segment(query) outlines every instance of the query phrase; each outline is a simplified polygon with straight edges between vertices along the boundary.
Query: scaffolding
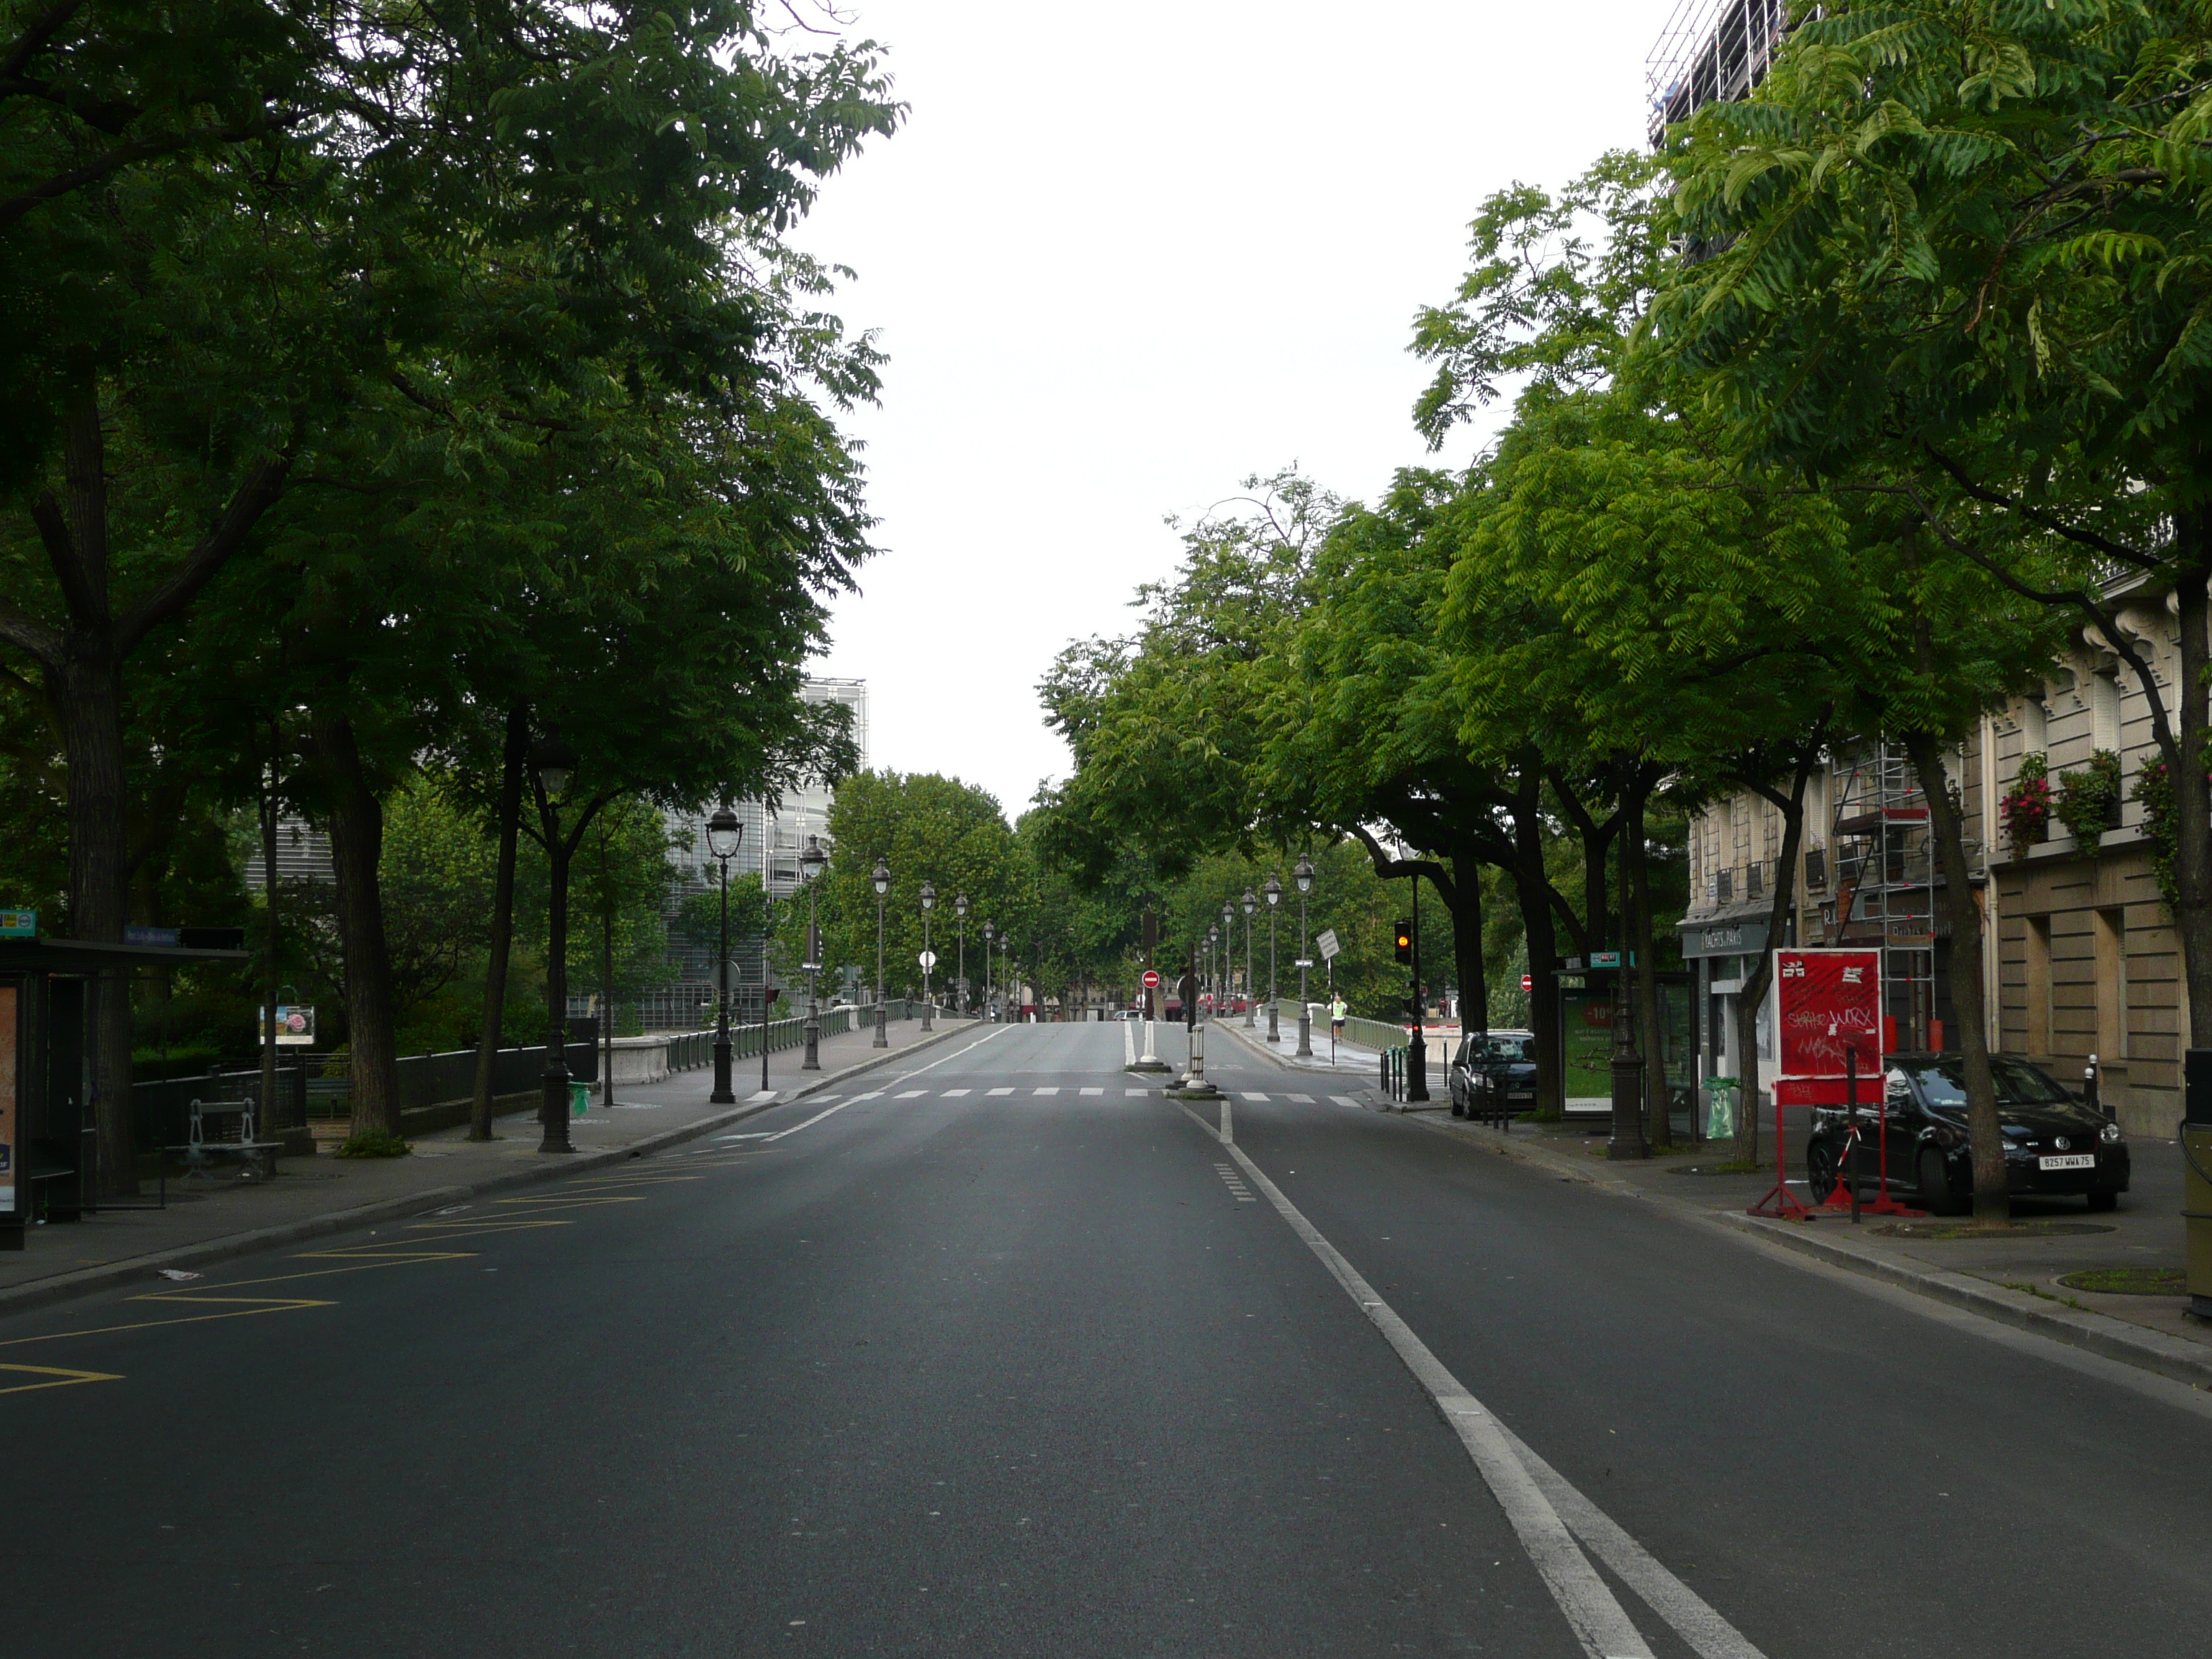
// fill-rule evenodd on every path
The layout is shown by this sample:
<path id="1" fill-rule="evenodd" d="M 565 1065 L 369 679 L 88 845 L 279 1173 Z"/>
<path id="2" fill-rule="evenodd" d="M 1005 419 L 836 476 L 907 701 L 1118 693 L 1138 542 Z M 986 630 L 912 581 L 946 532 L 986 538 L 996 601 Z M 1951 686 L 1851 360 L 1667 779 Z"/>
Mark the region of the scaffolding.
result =
<path id="1" fill-rule="evenodd" d="M 1899 748 L 1879 739 L 1835 753 L 1830 762 L 1830 795 L 1834 808 L 1830 845 L 1835 861 L 1834 899 L 1821 908 L 1829 945 L 1881 949 L 1885 1051 L 1915 1051 L 1943 1046 L 1936 1004 L 1936 946 L 1941 922 L 1936 905 L 1936 858 L 1928 803 L 1912 764 Z"/>
<path id="2" fill-rule="evenodd" d="M 1663 141 L 1667 125 L 1686 120 L 1706 103 L 1745 98 L 1762 80 L 1789 29 L 1790 12 L 1784 0 L 1681 0 L 1648 55 L 1646 74 L 1650 142 L 1656 149 Z"/>

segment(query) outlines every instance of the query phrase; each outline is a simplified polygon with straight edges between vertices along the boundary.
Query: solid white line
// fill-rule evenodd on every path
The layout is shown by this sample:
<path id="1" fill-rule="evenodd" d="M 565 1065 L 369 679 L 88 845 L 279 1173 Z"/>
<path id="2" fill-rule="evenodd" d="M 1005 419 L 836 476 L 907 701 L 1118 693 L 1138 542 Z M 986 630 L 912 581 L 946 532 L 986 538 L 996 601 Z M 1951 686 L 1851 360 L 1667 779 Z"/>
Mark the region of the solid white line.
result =
<path id="1" fill-rule="evenodd" d="M 1233 1138 L 1231 1100 L 1224 1094 L 1220 1105 L 1220 1121 L 1218 1136 L 1224 1145 L 1231 1144 Z"/>
<path id="2" fill-rule="evenodd" d="M 1651 1650 L 1574 1540 L 1577 1535 L 1704 1659 L 1765 1659 L 1759 1650 L 1490 1414 L 1241 1148 L 1223 1139 L 1229 1153 L 1360 1308 L 1431 1395 L 1462 1441 L 1590 1659 L 1651 1659 Z M 1184 1108 L 1194 1122 L 1212 1133 L 1202 1118 Z"/>

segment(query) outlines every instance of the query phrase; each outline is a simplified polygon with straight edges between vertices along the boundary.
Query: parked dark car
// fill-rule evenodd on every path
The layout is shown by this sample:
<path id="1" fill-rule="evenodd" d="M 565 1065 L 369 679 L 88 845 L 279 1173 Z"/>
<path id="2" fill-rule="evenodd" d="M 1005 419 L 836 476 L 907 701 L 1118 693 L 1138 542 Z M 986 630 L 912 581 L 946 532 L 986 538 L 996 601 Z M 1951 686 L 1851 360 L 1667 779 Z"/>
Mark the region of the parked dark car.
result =
<path id="1" fill-rule="evenodd" d="M 1455 1116 L 1486 1115 L 1493 1113 L 1532 1111 L 1535 1104 L 1536 1069 L 1533 1035 L 1523 1030 L 1495 1030 L 1463 1036 L 1448 1069 L 1451 1112 Z"/>
<path id="2" fill-rule="evenodd" d="M 2091 1210 L 2111 1210 L 2130 1183 L 2130 1150 L 2120 1129 L 2030 1061 L 2002 1055 L 1992 1057 L 2009 1193 L 2027 1196 L 2084 1196 Z M 1962 1057 L 1957 1054 L 1905 1053 L 1888 1057 L 1887 1078 L 1888 1173 L 1893 1190 L 1916 1193 L 1919 1203 L 1936 1215 L 1960 1213 L 1971 1206 L 1973 1188 Z M 1816 1109 L 1806 1160 L 1810 1188 L 1816 1200 L 1833 1190 L 1846 1135 L 1846 1110 L 1838 1107 Z M 1870 1109 L 1876 1103 L 1870 1093 L 1861 1112 L 1864 1142 L 1863 1179 L 1871 1183 L 1879 1168 L 1880 1150 Z"/>

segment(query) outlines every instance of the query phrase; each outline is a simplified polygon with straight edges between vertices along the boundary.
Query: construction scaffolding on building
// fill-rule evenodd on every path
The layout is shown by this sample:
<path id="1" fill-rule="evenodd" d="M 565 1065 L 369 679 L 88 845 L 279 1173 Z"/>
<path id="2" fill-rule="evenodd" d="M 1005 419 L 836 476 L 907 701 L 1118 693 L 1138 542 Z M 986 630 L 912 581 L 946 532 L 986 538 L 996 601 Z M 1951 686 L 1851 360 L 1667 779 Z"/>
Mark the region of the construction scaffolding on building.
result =
<path id="1" fill-rule="evenodd" d="M 1681 0 L 1647 57 L 1647 105 L 1651 144 L 1658 148 L 1669 125 L 1684 121 L 1706 103 L 1744 98 L 1763 79 L 1790 27 L 1790 12 L 1783 0 Z"/>
<path id="2" fill-rule="evenodd" d="M 1900 748 L 1880 738 L 1839 750 L 1831 757 L 1830 783 L 1834 811 L 1829 844 L 1835 862 L 1834 900 L 1821 908 L 1829 945 L 1877 947 L 1883 951 L 1883 1048 L 1890 1052 L 1942 1048 L 1946 1038 L 1937 1011 L 1936 947 L 1942 924 L 1936 903 L 1936 863 L 1928 803 L 1913 765 Z"/>

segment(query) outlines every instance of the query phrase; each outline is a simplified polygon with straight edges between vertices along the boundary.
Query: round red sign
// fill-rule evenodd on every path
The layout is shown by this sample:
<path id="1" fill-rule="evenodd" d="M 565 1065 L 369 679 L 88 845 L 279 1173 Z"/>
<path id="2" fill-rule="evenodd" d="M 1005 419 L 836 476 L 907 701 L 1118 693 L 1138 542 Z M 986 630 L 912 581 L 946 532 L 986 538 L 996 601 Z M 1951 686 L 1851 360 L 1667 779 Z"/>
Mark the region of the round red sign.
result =
<path id="1" fill-rule="evenodd" d="M 1157 970 L 1146 969 L 1142 977 L 1142 984 L 1148 989 L 1158 988 L 1161 982 L 1161 976 Z"/>

